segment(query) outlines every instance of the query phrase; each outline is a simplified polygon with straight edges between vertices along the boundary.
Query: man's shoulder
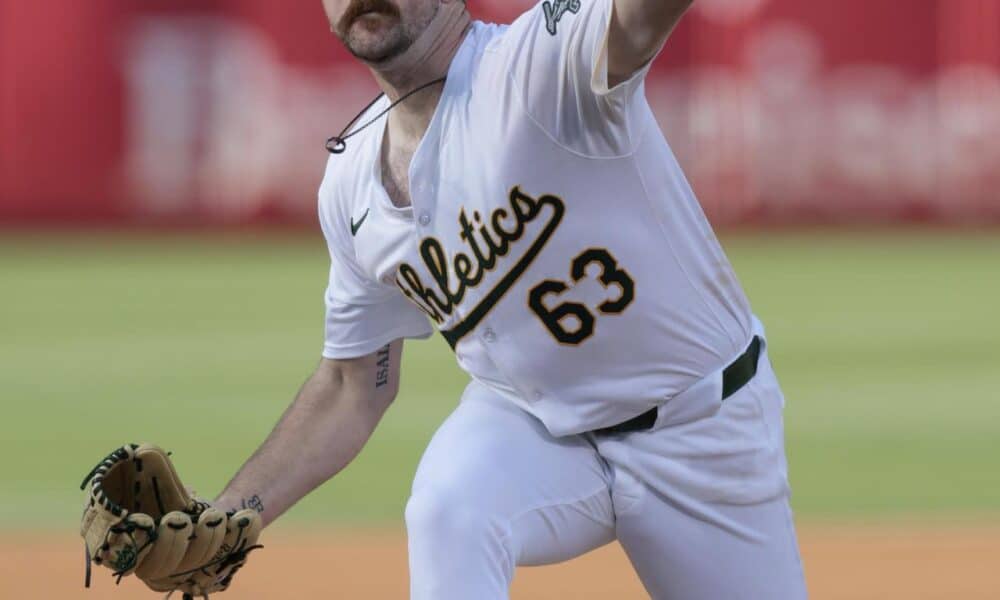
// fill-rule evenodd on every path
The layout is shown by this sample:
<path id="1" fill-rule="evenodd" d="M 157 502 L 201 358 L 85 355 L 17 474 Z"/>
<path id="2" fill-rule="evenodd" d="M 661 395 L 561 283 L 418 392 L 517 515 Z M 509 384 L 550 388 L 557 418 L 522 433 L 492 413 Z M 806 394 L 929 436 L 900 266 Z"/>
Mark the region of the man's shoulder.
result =
<path id="1" fill-rule="evenodd" d="M 344 147 L 342 153 L 332 153 L 328 156 L 319 192 L 321 202 L 332 202 L 340 198 L 350 198 L 356 196 L 360 188 L 369 183 L 375 174 L 374 160 L 377 160 L 379 144 L 385 124 L 384 117 L 379 116 L 388 104 L 388 100 L 383 96 L 361 114 L 345 134 Z"/>
<path id="2" fill-rule="evenodd" d="M 321 209 L 330 209 L 343 203 L 355 194 L 349 193 L 360 184 L 360 164 L 351 160 L 346 153 L 338 155 L 331 155 L 328 159 L 322 180 L 319 187 L 319 201 Z"/>
<path id="3" fill-rule="evenodd" d="M 391 103 L 385 95 L 381 94 L 367 107 L 360 113 L 353 117 L 354 121 L 346 130 L 342 132 L 341 151 L 337 153 L 331 152 L 327 160 L 326 174 L 337 173 L 347 174 L 352 173 L 362 173 L 366 164 L 369 168 L 372 161 L 377 153 L 378 145 L 376 138 L 381 139 L 385 124 L 385 112 Z M 336 146 L 335 138 L 331 138 L 328 142 L 328 149 L 331 145 Z"/>
<path id="4" fill-rule="evenodd" d="M 476 21 L 476 27 L 481 47 L 488 53 L 500 52 L 512 44 L 517 44 L 519 39 L 523 37 L 525 32 L 534 27 L 537 22 L 540 4 L 535 4 L 528 8 L 509 23 L 499 23 Z"/>
<path id="5" fill-rule="evenodd" d="M 508 24 L 478 23 L 480 46 L 488 72 L 512 77 L 516 80 L 524 79 L 537 72 L 552 73 L 552 61 L 569 58 L 562 49 L 572 40 L 579 37 L 577 30 L 581 22 L 580 16 L 592 7 L 607 3 L 612 0 L 547 0 L 534 3 Z"/>
<path id="6" fill-rule="evenodd" d="M 369 205 L 375 176 L 374 163 L 376 156 L 372 149 L 376 142 L 369 138 L 378 123 L 378 121 L 368 129 L 348 139 L 345 151 L 340 154 L 332 154 L 328 157 L 323 177 L 318 190 L 318 204 L 320 220 L 325 233 L 329 234 L 334 231 L 349 231 L 350 217 L 363 205 Z"/>
<path id="7" fill-rule="evenodd" d="M 612 0 L 541 0 L 531 4 L 509 24 L 500 25 L 486 24 L 494 37 L 490 42 L 491 46 L 497 50 L 507 47 L 518 47 L 528 39 L 537 36 L 541 39 L 554 38 L 568 36 L 578 20 L 578 16 L 589 9 L 607 5 Z"/>

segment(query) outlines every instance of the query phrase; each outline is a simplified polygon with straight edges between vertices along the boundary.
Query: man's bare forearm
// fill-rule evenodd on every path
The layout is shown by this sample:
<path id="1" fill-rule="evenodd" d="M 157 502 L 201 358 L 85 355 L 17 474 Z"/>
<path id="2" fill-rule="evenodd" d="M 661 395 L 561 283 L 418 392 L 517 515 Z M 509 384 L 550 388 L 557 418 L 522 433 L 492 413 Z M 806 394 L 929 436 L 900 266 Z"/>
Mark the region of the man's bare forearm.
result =
<path id="1" fill-rule="evenodd" d="M 270 523 L 312 490 L 345 468 L 360 452 L 393 399 L 398 388 L 398 368 L 403 342 L 397 342 L 367 357 L 346 361 L 324 361 L 305 384 L 266 440 L 240 470 L 214 504 L 226 510 L 252 508 L 261 513 L 265 524 Z"/>
<path id="2" fill-rule="evenodd" d="M 662 46 L 694 0 L 615 0 L 608 41 L 608 63 L 609 85 L 614 85 L 628 78 L 651 59 Z"/>

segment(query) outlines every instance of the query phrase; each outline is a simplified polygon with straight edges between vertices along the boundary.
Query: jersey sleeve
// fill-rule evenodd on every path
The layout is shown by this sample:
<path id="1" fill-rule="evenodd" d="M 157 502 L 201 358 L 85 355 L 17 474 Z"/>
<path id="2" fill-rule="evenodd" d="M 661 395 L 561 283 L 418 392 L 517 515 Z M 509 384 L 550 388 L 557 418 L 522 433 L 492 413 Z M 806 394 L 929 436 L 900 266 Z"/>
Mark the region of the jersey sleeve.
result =
<path id="1" fill-rule="evenodd" d="M 429 320 L 395 288 L 377 282 L 366 276 L 357 263 L 351 242 L 349 224 L 338 217 L 337 209 L 321 188 L 320 197 L 320 221 L 327 244 L 331 262 L 328 285 L 325 294 L 325 333 L 323 357 L 330 359 L 347 359 L 365 356 L 398 339 L 407 338 L 425 339 L 434 332 Z"/>
<path id="2" fill-rule="evenodd" d="M 510 76 L 525 109 L 536 123 L 561 145 L 585 155 L 599 157 L 627 155 L 638 145 L 643 121 L 637 114 L 645 102 L 643 82 L 652 61 L 647 62 L 628 79 L 612 87 L 608 86 L 608 35 L 614 0 L 547 0 L 536 5 L 514 22 L 506 32 L 500 46 L 508 62 Z"/>

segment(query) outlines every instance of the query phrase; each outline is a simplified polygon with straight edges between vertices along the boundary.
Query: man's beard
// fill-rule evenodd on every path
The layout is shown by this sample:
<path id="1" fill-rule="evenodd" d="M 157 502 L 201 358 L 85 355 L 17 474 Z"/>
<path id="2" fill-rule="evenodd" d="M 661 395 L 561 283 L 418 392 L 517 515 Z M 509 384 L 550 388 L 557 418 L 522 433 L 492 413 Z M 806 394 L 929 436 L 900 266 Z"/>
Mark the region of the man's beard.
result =
<path id="1" fill-rule="evenodd" d="M 336 26 L 338 36 L 350 52 L 356 57 L 368 63 L 378 63 L 390 60 L 406 52 L 413 44 L 427 24 L 416 27 L 403 23 L 399 8 L 389 0 L 355 0 L 348 7 L 345 13 Z M 393 22 L 377 40 L 371 32 L 358 32 L 354 22 L 367 13 L 374 13 Z"/>

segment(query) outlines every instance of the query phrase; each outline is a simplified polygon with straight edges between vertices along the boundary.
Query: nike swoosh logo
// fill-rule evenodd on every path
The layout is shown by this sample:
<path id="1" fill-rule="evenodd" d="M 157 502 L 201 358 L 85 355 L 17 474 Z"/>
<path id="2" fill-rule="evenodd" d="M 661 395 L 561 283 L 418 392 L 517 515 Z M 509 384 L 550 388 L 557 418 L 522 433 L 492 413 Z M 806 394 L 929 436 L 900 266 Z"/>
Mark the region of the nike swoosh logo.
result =
<path id="1" fill-rule="evenodd" d="M 369 208 L 360 219 L 355 224 L 354 217 L 351 218 L 351 232 L 352 236 L 356 236 L 359 230 L 367 218 L 370 210 Z"/>

